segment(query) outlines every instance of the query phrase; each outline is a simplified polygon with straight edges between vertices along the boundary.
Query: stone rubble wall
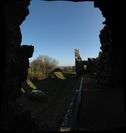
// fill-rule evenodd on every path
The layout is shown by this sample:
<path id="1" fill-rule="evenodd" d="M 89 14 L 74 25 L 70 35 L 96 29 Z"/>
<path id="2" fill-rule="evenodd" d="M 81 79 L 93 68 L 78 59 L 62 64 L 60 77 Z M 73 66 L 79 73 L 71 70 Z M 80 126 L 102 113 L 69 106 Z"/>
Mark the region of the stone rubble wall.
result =
<path id="1" fill-rule="evenodd" d="M 20 27 L 21 23 L 25 20 L 25 17 L 29 14 L 28 5 L 30 4 L 30 0 L 10 1 L 5 1 L 7 0 L 3 1 L 5 2 L 3 6 L 4 11 L 4 15 L 5 33 L 5 46 L 6 44 L 5 51 L 4 71 L 4 76 L 3 78 L 4 80 L 2 92 L 2 101 L 1 110 L 3 119 L 9 119 L 9 116 L 12 115 L 16 108 L 16 100 L 20 95 L 20 90 L 22 81 L 26 80 L 27 76 L 27 70 L 29 66 L 29 60 L 28 58 L 32 57 L 32 54 L 34 50 L 34 47 L 30 45 L 21 45 L 22 39 L 22 37 Z"/>
<path id="2" fill-rule="evenodd" d="M 5 31 L 5 35 L 6 43 L 5 41 L 6 49 L 4 73 L 4 85 L 2 91 L 2 116 L 4 120 L 8 118 L 9 115 L 12 115 L 16 107 L 15 104 L 16 98 L 20 96 L 20 94 L 21 82 L 25 80 L 27 77 L 27 71 L 29 64 L 29 60 L 28 60 L 32 55 L 34 48 L 33 46 L 21 46 L 22 37 L 20 27 L 21 24 L 29 13 L 28 7 L 30 3 L 30 0 L 4 0 L 4 15 Z M 98 78 L 97 80 L 99 87 L 106 88 L 104 89 L 111 88 L 116 88 L 121 89 L 123 80 L 122 75 L 122 44 L 119 42 L 123 39 L 121 35 L 121 29 L 123 29 L 123 25 L 121 20 L 123 19 L 120 14 L 123 12 L 119 9 L 118 11 L 118 6 L 121 7 L 120 3 L 115 1 L 114 2 L 107 0 L 102 1 L 100 0 L 94 0 L 94 6 L 100 9 L 102 13 L 102 15 L 106 18 L 104 27 L 101 31 L 99 37 L 100 37 L 101 45 L 101 52 L 99 56 L 98 73 Z M 126 94 L 126 92 L 124 89 L 124 93 Z M 10 112 L 10 114 L 7 113 Z"/>
<path id="3" fill-rule="evenodd" d="M 100 32 L 99 39 L 100 37 L 101 46 L 100 48 L 101 50 L 98 57 L 97 73 L 97 83 L 99 88 L 103 89 L 110 88 L 110 86 L 111 82 L 110 82 L 112 77 L 111 76 L 110 63 L 111 61 L 109 57 L 110 57 L 112 49 L 112 45 L 111 44 L 112 41 L 111 38 L 112 40 L 111 35 L 111 31 L 109 27 L 110 26 L 105 25 L 103 29 Z"/>
<path id="4" fill-rule="evenodd" d="M 98 68 L 98 85 L 103 88 L 110 89 L 108 88 L 118 89 L 122 89 L 123 87 L 123 75 L 122 68 L 123 64 L 122 59 L 123 54 L 122 51 L 123 47 L 121 41 L 123 39 L 121 30 L 122 32 L 123 27 L 121 15 L 123 13 L 122 10 L 123 9 L 117 9 L 123 5 L 123 2 L 114 1 L 104 1 L 100 2 L 99 0 L 95 0 L 94 5 L 94 6 L 99 8 L 101 11 L 104 18 L 105 16 L 105 22 L 102 24 L 105 24 L 104 28 L 101 31 L 99 36 L 101 44 L 101 48 L 100 57 Z M 125 91 L 124 89 L 124 93 L 126 93 Z"/>

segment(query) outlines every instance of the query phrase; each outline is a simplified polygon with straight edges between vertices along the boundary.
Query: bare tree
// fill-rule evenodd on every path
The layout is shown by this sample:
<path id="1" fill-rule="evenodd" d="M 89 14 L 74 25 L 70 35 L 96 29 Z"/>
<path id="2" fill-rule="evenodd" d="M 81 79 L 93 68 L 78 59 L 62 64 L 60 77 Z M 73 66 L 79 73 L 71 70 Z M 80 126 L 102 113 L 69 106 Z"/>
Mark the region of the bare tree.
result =
<path id="1" fill-rule="evenodd" d="M 58 63 L 58 61 L 46 55 L 42 55 L 38 56 L 35 60 L 30 63 L 30 72 L 32 75 L 33 76 L 34 74 L 34 77 L 37 72 L 38 74 L 39 75 L 44 75 L 48 76 L 51 71 L 55 68 L 57 67 Z"/>

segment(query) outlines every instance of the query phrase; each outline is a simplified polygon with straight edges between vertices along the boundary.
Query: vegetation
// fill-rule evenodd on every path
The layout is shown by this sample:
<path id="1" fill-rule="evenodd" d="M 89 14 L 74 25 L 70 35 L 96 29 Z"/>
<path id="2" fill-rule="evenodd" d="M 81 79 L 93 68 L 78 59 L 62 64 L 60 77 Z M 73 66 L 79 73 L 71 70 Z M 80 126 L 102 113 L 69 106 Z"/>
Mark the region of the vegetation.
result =
<path id="1" fill-rule="evenodd" d="M 34 60 L 30 63 L 30 66 L 28 70 L 28 78 L 32 79 L 35 78 L 39 80 L 43 79 L 48 77 L 52 71 L 56 68 L 58 68 L 58 61 L 48 56 L 44 55 L 41 55 L 39 56 Z M 66 66 L 62 67 L 62 72 L 64 73 L 75 74 L 75 66 Z"/>
<path id="2" fill-rule="evenodd" d="M 33 117 L 36 121 L 34 122 L 38 122 L 37 124 L 39 127 L 39 131 L 43 132 L 44 131 L 58 131 L 64 118 L 64 116 L 68 108 L 72 98 L 75 93 L 74 91 L 76 91 L 73 89 L 78 88 L 78 87 L 80 83 L 80 78 L 76 78 L 74 74 L 74 77 L 73 74 L 67 74 L 66 72 L 65 77 L 67 79 L 63 80 L 59 78 L 51 78 L 49 77 L 45 79 L 33 81 L 31 82 L 33 83 L 37 86 L 38 90 L 39 90 L 45 93 L 45 96 L 41 97 L 41 99 L 37 100 L 29 97 L 28 95 L 31 90 L 30 85 L 29 87 L 26 83 L 23 85 L 24 91 L 25 89 L 27 93 L 23 93 L 23 95 L 18 99 L 19 103 L 23 105 L 22 108 L 23 112 L 27 111 L 27 110 L 31 111 L 32 119 Z M 53 71 L 56 72 L 61 70 L 57 68 L 57 69 Z"/>
<path id="3" fill-rule="evenodd" d="M 39 55 L 41 56 L 38 56 L 35 60 L 30 63 L 30 66 L 28 72 L 28 78 L 33 78 L 42 79 L 47 77 L 53 69 L 57 67 L 58 63 L 58 61 L 48 56 L 43 55 Z"/>
<path id="4" fill-rule="evenodd" d="M 75 66 L 67 66 L 63 67 L 63 72 L 66 73 L 75 73 Z"/>

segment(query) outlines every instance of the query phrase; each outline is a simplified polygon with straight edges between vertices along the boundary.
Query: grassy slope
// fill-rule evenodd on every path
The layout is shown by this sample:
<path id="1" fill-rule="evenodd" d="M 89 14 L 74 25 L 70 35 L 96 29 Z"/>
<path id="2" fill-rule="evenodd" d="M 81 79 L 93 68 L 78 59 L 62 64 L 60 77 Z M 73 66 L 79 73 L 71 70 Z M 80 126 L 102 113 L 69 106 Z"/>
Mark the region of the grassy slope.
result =
<path id="1" fill-rule="evenodd" d="M 20 102 L 23 103 L 23 109 L 26 110 L 31 110 L 32 114 L 33 117 L 38 118 L 40 130 L 47 130 L 45 131 L 52 130 L 57 130 L 59 127 L 62 121 L 68 107 L 68 106 L 73 94 L 73 89 L 75 86 L 77 87 L 79 83 L 79 79 L 77 79 L 71 75 L 67 75 L 67 74 L 64 76 L 68 78 L 66 80 L 62 80 L 49 78 L 43 80 L 37 81 L 35 83 L 38 87 L 39 89 L 44 91 L 46 95 L 41 101 L 33 101 L 28 98 L 26 94 L 26 97 L 25 95 L 20 98 Z"/>

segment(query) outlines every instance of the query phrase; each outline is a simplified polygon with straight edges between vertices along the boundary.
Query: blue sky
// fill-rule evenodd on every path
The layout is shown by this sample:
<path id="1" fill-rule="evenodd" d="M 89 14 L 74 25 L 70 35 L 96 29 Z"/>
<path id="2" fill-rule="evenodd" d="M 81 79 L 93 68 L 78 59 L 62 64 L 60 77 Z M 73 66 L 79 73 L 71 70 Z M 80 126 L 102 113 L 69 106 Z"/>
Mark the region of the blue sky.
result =
<path id="1" fill-rule="evenodd" d="M 21 24 L 22 40 L 22 44 L 33 45 L 35 49 L 32 58 L 30 58 L 30 61 L 34 60 L 37 56 L 42 55 L 47 55 L 59 61 L 59 66 L 73 65 L 75 64 L 74 53 L 74 49 L 76 48 L 80 50 L 80 53 L 83 60 L 85 60 L 88 58 L 93 58 L 97 57 L 100 50 L 100 47 L 99 34 L 104 25 L 102 24 L 104 20 L 102 16 L 101 12 L 98 8 L 94 8 L 94 6 L 93 2 L 82 2 L 74 3 L 76 2 L 54 1 L 50 2 L 48 1 L 32 0 L 30 5 L 29 8 L 30 14 L 26 17 L 25 21 Z"/>

